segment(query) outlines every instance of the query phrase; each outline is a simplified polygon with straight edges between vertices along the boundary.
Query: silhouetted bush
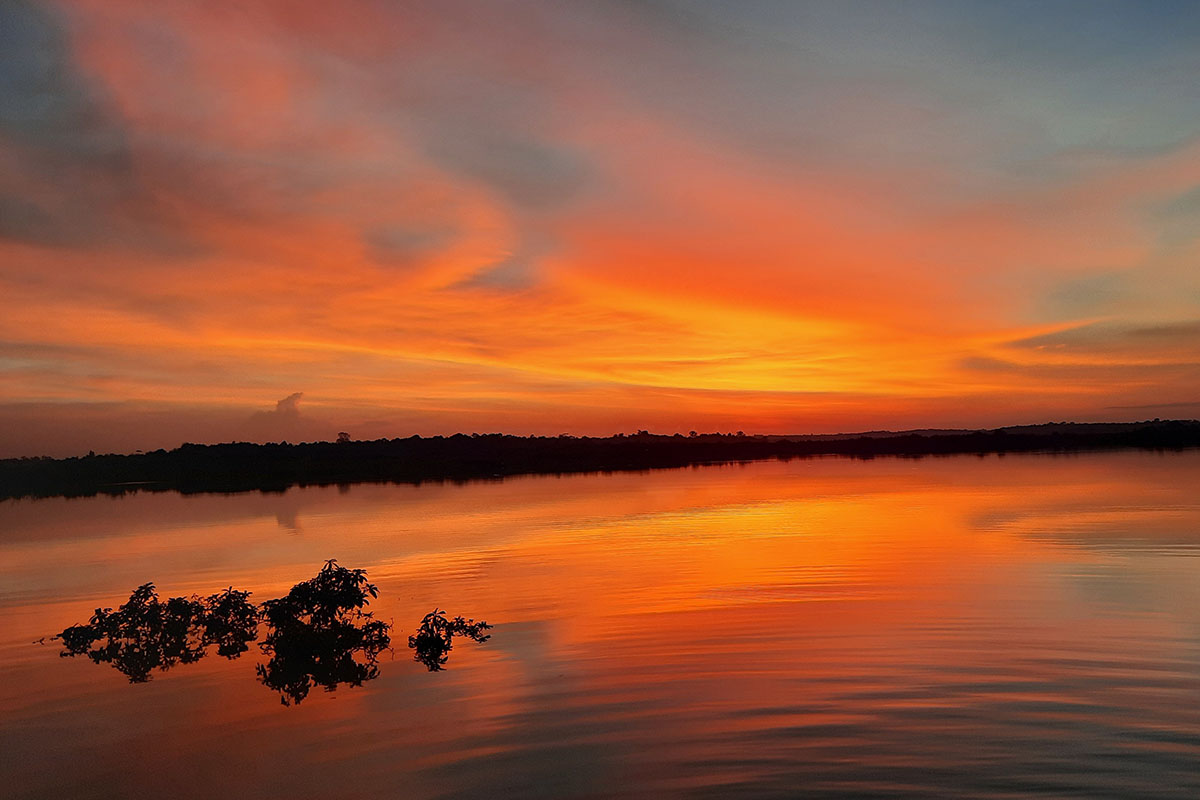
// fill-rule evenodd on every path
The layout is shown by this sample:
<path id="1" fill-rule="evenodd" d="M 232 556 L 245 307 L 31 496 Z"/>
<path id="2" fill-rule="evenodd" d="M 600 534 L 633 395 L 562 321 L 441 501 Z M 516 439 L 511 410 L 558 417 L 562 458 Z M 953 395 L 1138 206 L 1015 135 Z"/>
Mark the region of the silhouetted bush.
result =
<path id="1" fill-rule="evenodd" d="M 286 596 L 256 605 L 248 601 L 250 593 L 230 588 L 208 597 L 175 597 L 161 603 L 151 582 L 138 587 L 118 610 L 98 607 L 88 623 L 68 627 L 51 639 L 62 641 L 61 657 L 87 655 L 95 664 L 108 663 L 135 683 L 149 681 L 154 670 L 164 671 L 176 665 L 197 662 L 215 645 L 219 655 L 235 660 L 257 638 L 260 621 L 267 627 L 260 649 L 269 659 L 255 666 L 259 683 L 279 692 L 282 705 L 300 704 L 315 686 L 330 691 L 343 684 L 358 686 L 378 676 L 378 657 L 391 646 L 390 626 L 363 609 L 379 594 L 362 569 L 347 569 L 330 559 L 313 578 L 295 585 Z M 426 616 L 408 645 L 416 650 L 416 659 L 435 672 L 446 663 L 453 636 L 460 635 L 483 643 L 488 624 L 458 617 L 449 621 L 439 609 Z"/>
<path id="2" fill-rule="evenodd" d="M 97 664 L 109 663 L 135 683 L 148 681 L 154 669 L 164 671 L 178 664 L 195 662 L 205 655 L 209 646 L 216 643 L 220 655 L 233 658 L 245 651 L 257 634 L 257 608 L 247 601 L 248 593 L 229 589 L 206 598 L 176 597 L 160 603 L 152 582 L 136 588 L 127 602 L 114 611 L 110 608 L 97 609 L 88 624 L 70 626 L 55 637 L 63 642 L 62 656 L 86 655 Z"/>
<path id="3" fill-rule="evenodd" d="M 491 635 L 482 633 L 492 627 L 485 622 L 479 622 L 459 616 L 449 620 L 443 611 L 436 609 L 424 617 L 415 634 L 409 637 L 408 646 L 414 650 L 414 660 L 424 664 L 431 671 L 440 671 L 447 662 L 454 636 L 463 636 L 481 643 L 489 639 Z"/>
<path id="4" fill-rule="evenodd" d="M 390 626 L 362 609 L 378 594 L 377 588 L 366 580 L 364 570 L 343 568 L 330 559 L 315 578 L 295 585 L 286 597 L 263 603 L 262 616 L 267 626 L 267 633 L 260 647 L 270 660 L 255 667 L 261 683 L 278 691 L 283 705 L 301 702 L 315 685 L 331 691 L 342 683 L 357 686 L 378 676 L 377 657 L 390 646 Z"/>
<path id="5" fill-rule="evenodd" d="M 206 604 L 204 620 L 205 632 L 204 637 L 206 644 L 216 644 L 218 654 L 229 659 L 235 658 L 248 649 L 248 643 L 257 638 L 257 628 L 259 616 L 259 609 L 247 599 L 251 593 L 230 588 L 210 597 Z"/>

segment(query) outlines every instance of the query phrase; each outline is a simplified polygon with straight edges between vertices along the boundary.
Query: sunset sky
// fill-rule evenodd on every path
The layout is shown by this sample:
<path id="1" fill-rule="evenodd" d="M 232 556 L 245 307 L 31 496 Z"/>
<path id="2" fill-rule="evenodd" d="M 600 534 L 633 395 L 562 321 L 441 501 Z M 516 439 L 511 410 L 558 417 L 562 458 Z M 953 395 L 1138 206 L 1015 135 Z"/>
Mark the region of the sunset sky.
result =
<path id="1" fill-rule="evenodd" d="M 0 4 L 0 456 L 129 451 L 196 441 L 368 438 L 463 432 L 606 434 L 637 429 L 790 433 L 1200 416 L 1200 4 L 1193 2 L 607 2 L 429 2 L 278 0 L 11 0 Z"/>

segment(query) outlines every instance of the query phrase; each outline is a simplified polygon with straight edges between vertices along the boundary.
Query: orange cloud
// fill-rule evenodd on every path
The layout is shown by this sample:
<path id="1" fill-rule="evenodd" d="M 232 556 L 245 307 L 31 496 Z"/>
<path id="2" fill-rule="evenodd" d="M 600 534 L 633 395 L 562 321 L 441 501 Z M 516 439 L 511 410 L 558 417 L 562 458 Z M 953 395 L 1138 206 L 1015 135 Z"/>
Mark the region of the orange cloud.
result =
<path id="1" fill-rule="evenodd" d="M 1200 368 L 1187 335 L 1138 335 L 1145 330 L 1192 331 L 1199 294 L 1187 197 L 1200 174 L 1195 139 L 1142 148 L 1054 146 L 1029 110 L 960 99 L 995 92 L 994 75 L 926 75 L 915 55 L 902 53 L 888 74 L 800 51 L 728 36 L 721 25 L 681 27 L 633 9 L 568 13 L 551 7 L 458 9 L 348 2 L 334 15 L 323 3 L 194 4 L 80 0 L 20 12 L 54 69 L 18 52 L 17 116 L 0 121 L 0 315 L 0 418 L 24 430 L 0 455 L 88 450 L 103 430 L 122 432 L 113 449 L 179 444 L 182 439 L 239 437 L 250 414 L 302 389 L 306 408 L 295 436 L 392 435 L 477 430 L 604 433 L 618 429 L 796 431 L 1128 417 L 1123 408 L 1200 399 Z"/>

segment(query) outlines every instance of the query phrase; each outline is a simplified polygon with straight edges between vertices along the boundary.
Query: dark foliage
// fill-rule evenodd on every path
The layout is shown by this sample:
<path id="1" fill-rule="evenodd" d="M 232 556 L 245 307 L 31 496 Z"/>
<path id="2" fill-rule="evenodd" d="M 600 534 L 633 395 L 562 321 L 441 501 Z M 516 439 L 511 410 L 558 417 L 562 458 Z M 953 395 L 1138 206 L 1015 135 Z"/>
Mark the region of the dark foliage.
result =
<path id="1" fill-rule="evenodd" d="M 431 671 L 440 671 L 447 662 L 452 645 L 453 636 L 462 636 L 481 643 L 489 639 L 490 635 L 482 632 L 492 627 L 484 621 L 479 622 L 459 616 L 449 620 L 443 611 L 436 609 L 424 617 L 415 634 L 409 637 L 408 646 L 414 650 L 414 660 L 424 664 Z"/>
<path id="2" fill-rule="evenodd" d="M 110 664 L 135 683 L 149 681 L 153 672 L 200 660 L 215 645 L 218 654 L 233 660 L 249 649 L 249 643 L 257 638 L 260 621 L 267 629 L 259 648 L 269 659 L 255 667 L 259 682 L 279 693 L 282 705 L 300 704 L 315 686 L 331 692 L 340 685 L 358 686 L 379 676 L 378 657 L 391 646 L 391 624 L 375 619 L 365 608 L 379 592 L 368 580 L 364 569 L 346 569 L 330 559 L 313 578 L 294 585 L 286 596 L 256 605 L 248 601 L 249 593 L 231 588 L 207 597 L 175 597 L 161 603 L 151 582 L 138 587 L 118 610 L 97 609 L 88 623 L 68 627 L 52 639 L 62 641 L 61 657 L 87 655 L 93 662 Z M 445 666 L 454 636 L 464 636 L 480 643 L 489 639 L 489 624 L 459 617 L 449 619 L 438 609 L 425 616 L 408 645 L 415 650 L 415 659 L 434 672 Z"/>
<path id="3" fill-rule="evenodd" d="M 258 608 L 247 600 L 251 593 L 230 588 L 207 599 L 205 619 L 205 643 L 215 644 L 219 655 L 232 659 L 247 651 L 249 642 L 256 639 L 259 614 Z"/>
<path id="4" fill-rule="evenodd" d="M 114 611 L 110 608 L 97 609 L 88 624 L 71 626 L 55 637 L 63 643 L 62 656 L 86 655 L 97 664 L 109 663 L 135 683 L 148 681 L 153 670 L 166 670 L 176 665 L 195 662 L 205 655 L 210 645 L 217 644 L 218 654 L 233 659 L 249 648 L 247 643 L 257 636 L 257 608 L 247 601 L 248 593 L 229 589 L 206 598 L 176 597 L 161 603 L 152 583 L 146 583 L 134 590 L 127 602 Z"/>
<path id="5" fill-rule="evenodd" d="M 257 666 L 259 682 L 279 692 L 284 706 L 301 702 L 315 685 L 331 691 L 342 683 L 357 686 L 378 676 L 377 657 L 390 646 L 390 624 L 375 619 L 363 608 L 379 593 L 361 569 L 347 569 L 330 560 L 313 579 L 295 585 L 285 597 L 266 601 L 260 607 L 248 601 L 249 593 L 231 588 L 208 597 L 171 598 L 160 603 L 152 583 L 142 584 L 118 610 L 98 609 L 87 624 L 69 626 L 53 639 L 63 642 L 62 656 L 87 655 L 95 664 L 109 663 L 135 683 L 149 681 L 152 671 L 198 661 L 215 645 L 218 654 L 230 659 L 239 657 L 257 637 L 260 621 L 266 625 L 266 636 L 260 647 L 269 660 Z"/>
<path id="6" fill-rule="evenodd" d="M 1117 448 L 1176 449 L 1200 447 L 1200 421 L 1152 421 L 1136 423 L 1054 424 L 976 431 L 938 431 L 799 437 L 708 434 L 661 436 L 646 432 L 603 438 L 579 437 L 517 437 L 498 434 L 360 441 L 318 442 L 302 444 L 186 444 L 172 451 L 161 450 L 137 455 L 102 455 L 63 459 L 33 458 L 0 460 L 0 498 L 118 494 L 139 490 L 195 492 L 280 491 L 294 485 L 327 485 L 360 482 L 412 482 L 487 478 L 526 473 L 561 473 L 668 468 L 695 464 L 834 455 L 868 458 L 887 455 L 911 457 L 968 453 L 1064 452 Z"/>
<path id="7" fill-rule="evenodd" d="M 390 626 L 363 610 L 371 598 L 377 597 L 377 588 L 366 580 L 365 570 L 340 567 L 332 560 L 327 562 L 317 576 L 294 586 L 287 596 L 263 603 L 262 617 L 267 626 L 267 633 L 260 647 L 270 660 L 256 667 L 260 682 L 280 693 L 281 702 L 285 705 L 301 702 L 315 685 L 331 691 L 341 684 L 357 686 L 378 676 L 377 660 L 380 653 L 390 647 Z"/>

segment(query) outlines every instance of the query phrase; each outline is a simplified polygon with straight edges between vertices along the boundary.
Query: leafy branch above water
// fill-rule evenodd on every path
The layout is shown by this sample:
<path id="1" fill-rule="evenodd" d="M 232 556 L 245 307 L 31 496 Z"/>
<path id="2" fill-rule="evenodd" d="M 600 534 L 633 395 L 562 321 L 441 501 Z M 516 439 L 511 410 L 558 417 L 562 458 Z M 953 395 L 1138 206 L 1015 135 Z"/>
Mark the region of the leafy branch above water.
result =
<path id="1" fill-rule="evenodd" d="M 365 570 L 344 568 L 329 560 L 315 578 L 295 585 L 285 597 L 264 602 L 261 615 L 267 625 L 267 634 L 261 648 L 270 658 L 267 663 L 257 665 L 256 670 L 261 683 L 280 692 L 282 703 L 301 702 L 314 685 L 331 691 L 343 683 L 356 687 L 378 676 L 377 659 L 381 652 L 390 647 L 390 624 L 374 619 L 364 608 L 378 593 L 377 588 L 366 580 Z"/>
<path id="2" fill-rule="evenodd" d="M 146 583 L 134 590 L 129 600 L 115 611 L 110 608 L 97 608 L 89 623 L 70 626 L 55 637 L 63 642 L 63 656 L 86 655 L 97 664 L 110 663 L 135 683 L 148 681 L 153 670 L 164 670 L 181 663 L 192 663 L 203 657 L 211 645 L 217 645 L 218 654 L 230 659 L 239 656 L 257 636 L 258 610 L 247 599 L 249 593 L 231 589 L 206 597 L 175 597 L 161 603 L 152 583 Z"/>
<path id="3" fill-rule="evenodd" d="M 414 660 L 424 664 L 431 671 L 440 671 L 448 660 L 454 636 L 462 636 L 480 643 L 487 641 L 491 636 L 482 632 L 492 627 L 484 621 L 479 622 L 459 616 L 449 620 L 443 611 L 436 609 L 424 617 L 416 634 L 409 637 L 408 644 L 414 651 Z"/>
<path id="4" fill-rule="evenodd" d="M 175 597 L 161 602 L 151 582 L 138 587 L 118 610 L 98 607 L 88 623 L 70 626 L 53 638 L 62 642 L 64 658 L 85 655 L 97 664 L 109 663 L 135 683 L 150 681 L 151 673 L 200 660 L 215 646 L 218 655 L 233 660 L 249 649 L 249 643 L 257 639 L 260 622 L 267 630 L 259 648 L 269 659 L 255 668 L 260 683 L 279 692 L 284 706 L 301 702 L 316 685 L 330 692 L 343 683 L 354 687 L 379 676 L 378 657 L 391 646 L 391 625 L 375 618 L 366 608 L 379 589 L 367 580 L 365 570 L 344 568 L 330 559 L 313 578 L 294 585 L 286 596 L 256 605 L 248 600 L 251 593 L 230 588 L 208 597 Z M 417 633 L 408 640 L 416 659 L 433 671 L 444 666 L 455 634 L 486 642 L 489 624 L 459 617 L 449 620 L 437 609 L 424 617 Z"/>

